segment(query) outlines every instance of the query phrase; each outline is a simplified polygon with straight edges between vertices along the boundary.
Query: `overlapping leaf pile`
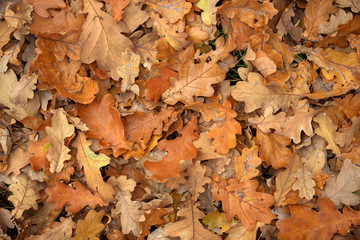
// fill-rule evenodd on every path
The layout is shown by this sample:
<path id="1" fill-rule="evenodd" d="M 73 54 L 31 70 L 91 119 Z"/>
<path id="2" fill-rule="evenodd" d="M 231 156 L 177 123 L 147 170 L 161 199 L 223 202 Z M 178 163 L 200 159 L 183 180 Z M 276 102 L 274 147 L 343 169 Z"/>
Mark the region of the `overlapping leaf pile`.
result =
<path id="1" fill-rule="evenodd" d="M 351 236 L 360 222 L 360 167 L 360 66 L 360 1 L 330 0 L 293 1 L 221 0 L 5 0 L 0 2 L 0 175 L 1 181 L 0 238 L 5 239 L 178 239 L 184 240 L 197 239 L 329 239 L 338 234 Z"/>

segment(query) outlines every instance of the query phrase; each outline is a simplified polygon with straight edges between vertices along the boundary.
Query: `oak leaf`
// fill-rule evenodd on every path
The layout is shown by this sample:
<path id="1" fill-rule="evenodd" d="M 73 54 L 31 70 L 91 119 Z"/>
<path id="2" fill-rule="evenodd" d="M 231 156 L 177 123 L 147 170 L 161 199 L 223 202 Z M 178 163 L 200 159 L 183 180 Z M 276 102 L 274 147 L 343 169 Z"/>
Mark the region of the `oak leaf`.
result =
<path id="1" fill-rule="evenodd" d="M 192 197 L 192 202 L 196 202 L 200 194 L 204 192 L 205 190 L 203 186 L 206 184 L 210 183 L 211 179 L 205 176 L 206 168 L 201 165 L 200 161 L 196 161 L 193 166 L 187 169 L 189 176 L 189 178 L 186 184 Z"/>
<path id="2" fill-rule="evenodd" d="M 44 128 L 46 132 L 50 138 L 50 143 L 51 147 L 48 152 L 46 156 L 50 163 L 50 172 L 55 173 L 59 173 L 62 169 L 64 165 L 64 161 L 70 160 L 71 156 L 69 155 L 70 149 L 65 145 L 64 140 L 67 138 L 72 136 L 74 132 L 74 126 L 68 123 L 66 115 L 61 110 L 63 109 L 58 109 L 52 117 L 51 120 L 51 127 L 48 126 Z"/>
<path id="3" fill-rule="evenodd" d="M 269 106 L 272 106 L 274 112 L 277 112 L 280 108 L 286 111 L 290 105 L 291 102 L 295 103 L 299 97 L 297 93 L 287 92 L 284 88 L 280 86 L 272 85 L 265 86 L 263 78 L 260 74 L 252 72 L 247 75 L 247 81 L 240 81 L 236 83 L 236 88 L 231 91 L 232 97 L 236 100 L 245 102 L 245 112 L 249 113 L 259 108 L 264 109 Z"/>
<path id="4" fill-rule="evenodd" d="M 198 209 L 196 205 L 193 205 L 191 202 L 177 212 L 177 216 L 181 218 L 174 223 L 165 226 L 165 235 L 168 236 L 175 237 L 179 236 L 181 240 L 201 239 L 206 240 L 208 239 L 217 240 L 221 239 L 220 236 L 213 234 L 209 230 L 205 229 L 199 220 L 204 217 L 204 213 Z"/>
<path id="5" fill-rule="evenodd" d="M 272 128 L 276 132 L 281 132 L 282 129 L 286 127 L 287 123 L 286 113 L 284 112 L 280 112 L 274 115 L 273 114 L 273 109 L 271 106 L 267 106 L 264 111 L 263 116 L 259 116 L 247 119 L 250 124 L 253 124 L 264 133 L 267 134 L 271 133 Z"/>
<path id="6" fill-rule="evenodd" d="M 198 0 L 194 5 L 198 7 L 203 11 L 201 14 L 202 21 L 207 25 L 216 25 L 217 22 L 216 17 L 217 8 L 216 5 L 219 0 Z"/>
<path id="7" fill-rule="evenodd" d="M 322 137 L 326 140 L 328 144 L 326 147 L 326 149 L 332 150 L 335 155 L 339 156 L 341 152 L 334 139 L 335 138 L 335 134 L 337 127 L 330 118 L 325 114 L 327 113 L 320 113 L 322 114 L 318 114 L 313 120 L 320 125 L 316 128 L 315 131 L 316 134 Z"/>
<path id="8" fill-rule="evenodd" d="M 339 174 L 336 178 L 336 180 L 334 176 L 329 179 L 326 183 L 325 190 L 324 188 L 323 196 L 330 198 L 335 204 L 338 208 L 342 205 L 340 203 L 353 206 L 358 204 L 360 200 L 360 196 L 352 193 L 360 190 L 360 168 L 354 164 L 348 159 L 345 159 L 344 163 Z"/>
<path id="9" fill-rule="evenodd" d="M 45 228 L 41 228 L 39 232 L 42 234 L 40 235 L 33 235 L 30 237 L 25 239 L 28 240 L 45 240 L 52 239 L 65 240 L 69 239 L 72 235 L 73 228 L 75 228 L 76 224 L 72 221 L 71 217 L 66 218 L 62 217 L 61 217 L 59 222 L 53 222 L 48 224 Z"/>
<path id="10" fill-rule="evenodd" d="M 103 70 L 112 71 L 111 75 L 114 79 L 118 79 L 116 72 L 116 68 L 121 65 L 121 57 L 120 53 L 124 51 L 127 48 L 133 49 L 133 45 L 131 41 L 121 33 L 129 31 L 126 26 L 122 21 L 116 23 L 110 15 L 101 10 L 103 4 L 100 2 L 92 0 L 86 0 L 84 3 L 84 7 L 83 12 L 88 14 L 84 23 L 80 37 L 80 41 L 83 47 L 81 55 L 81 61 L 84 63 L 91 63 L 96 60 L 98 66 Z"/>
<path id="11" fill-rule="evenodd" d="M 227 221 L 231 221 L 233 217 L 237 216 L 245 227 L 249 230 L 254 230 L 256 226 L 256 221 L 260 221 L 266 223 L 270 223 L 275 217 L 275 215 L 271 213 L 270 207 L 275 203 L 274 197 L 269 194 L 258 192 L 255 191 L 258 186 L 258 182 L 255 180 L 248 180 L 240 182 L 238 179 L 231 179 L 227 180 L 223 178 L 221 179 L 217 175 L 213 180 L 213 196 L 216 201 L 222 201 L 223 207 Z"/>
<path id="12" fill-rule="evenodd" d="M 105 148 L 111 148 L 115 157 L 117 157 L 123 153 L 127 150 L 131 149 L 131 147 L 128 143 L 125 138 L 124 127 L 119 113 L 115 106 L 115 99 L 112 95 L 108 94 L 102 97 L 100 104 L 95 101 L 88 105 L 78 105 L 78 114 L 81 119 L 87 126 L 90 130 L 85 133 L 87 137 L 91 138 L 95 138 L 99 139 L 100 144 Z"/>
<path id="13" fill-rule="evenodd" d="M 244 226 L 239 224 L 233 227 L 226 231 L 227 234 L 228 232 L 228 237 L 227 235 L 226 240 L 252 240 L 257 238 L 257 233 L 259 228 L 263 226 L 272 226 L 270 225 L 265 225 L 265 224 L 261 222 L 257 222 L 254 230 L 249 230 L 244 227 Z"/>
<path id="14" fill-rule="evenodd" d="M 222 82 L 225 78 L 225 74 L 220 68 L 215 59 L 212 59 L 209 63 L 203 58 L 199 64 L 195 64 L 192 59 L 186 60 L 181 66 L 179 73 L 179 80 L 175 82 L 174 86 L 169 89 L 163 93 L 162 97 L 165 103 L 173 105 L 180 101 L 186 104 L 193 103 L 194 101 L 193 96 L 198 96 L 211 97 L 214 93 L 214 88 L 210 85 Z"/>
<path id="15" fill-rule="evenodd" d="M 110 162 L 110 158 L 103 154 L 96 155 L 89 147 L 91 145 L 92 141 L 86 139 L 85 134 L 80 132 L 75 140 L 72 145 L 77 151 L 76 158 L 80 167 L 84 169 L 87 184 L 90 190 L 94 191 L 99 193 L 102 199 L 107 203 L 114 199 L 115 190 L 113 188 L 110 183 L 105 183 L 100 172 L 100 168 L 109 164 Z"/>
<path id="16" fill-rule="evenodd" d="M 337 9 L 333 4 L 333 0 L 317 0 L 309 2 L 306 6 L 304 23 L 306 29 L 304 32 L 304 38 L 307 40 L 313 41 L 318 40 L 317 37 L 319 33 L 319 28 L 320 24 L 324 26 L 330 25 L 328 24 L 330 23 L 326 21 L 329 19 L 329 16 L 337 11 Z"/>
<path id="17" fill-rule="evenodd" d="M 150 210 L 150 212 L 149 213 L 145 213 L 145 218 L 146 220 L 140 223 L 142 230 L 141 236 L 137 239 L 140 240 L 144 240 L 147 235 L 150 234 L 150 227 L 153 226 L 157 226 L 165 224 L 167 222 L 162 218 L 166 215 L 171 214 L 171 211 L 167 210 L 169 209 L 161 208 L 157 208 Z"/>
<path id="18" fill-rule="evenodd" d="M 32 99 L 34 96 L 34 92 L 33 92 L 36 88 L 35 83 L 36 85 L 37 80 L 37 76 L 34 74 L 30 76 L 25 75 L 21 77 L 19 81 L 12 84 L 13 90 L 11 94 L 9 95 L 9 99 L 13 104 L 26 103 L 28 99 Z"/>
<path id="19" fill-rule="evenodd" d="M 50 167 L 50 163 L 46 156 L 48 153 L 49 148 L 51 147 L 50 138 L 47 134 L 45 137 L 41 139 L 34 142 L 31 142 L 28 147 L 28 151 L 33 154 L 35 154 L 29 160 L 34 171 L 38 171 L 41 169 L 49 169 Z"/>
<path id="20" fill-rule="evenodd" d="M 313 177 L 312 173 L 306 168 L 303 163 L 301 169 L 300 167 L 294 175 L 293 173 L 293 177 L 297 178 L 297 181 L 293 184 L 292 189 L 296 191 L 297 190 L 299 190 L 299 195 L 301 198 L 305 198 L 310 201 L 313 197 L 315 193 L 315 189 L 314 188 L 316 185 L 315 181 L 312 179 Z"/>
<path id="21" fill-rule="evenodd" d="M 292 239 L 296 240 L 305 239 L 313 240 L 317 239 L 330 240 L 335 233 L 338 232 L 343 235 L 345 235 L 352 224 L 356 226 L 360 224 L 360 212 L 352 210 L 346 207 L 344 208 L 342 213 L 336 209 L 335 204 L 329 199 L 321 196 L 318 201 L 319 211 L 317 212 L 306 206 L 297 204 L 289 206 L 291 215 L 291 218 L 285 218 L 277 221 L 276 226 L 280 231 L 278 237 L 281 239 Z"/>
<path id="22" fill-rule="evenodd" d="M 152 100 L 156 103 L 160 101 L 161 96 L 170 86 L 170 82 L 169 80 L 171 77 L 178 78 L 179 74 L 171 70 L 164 66 L 162 66 L 161 69 L 161 75 L 158 77 L 149 78 L 145 83 L 145 95 L 147 100 Z"/>
<path id="23" fill-rule="evenodd" d="M 236 140 L 236 134 L 242 135 L 242 129 L 240 123 L 233 119 L 238 115 L 232 108 L 231 102 L 226 99 L 222 105 L 221 104 L 220 111 L 221 111 L 218 117 L 220 120 L 220 124 L 217 125 L 210 131 L 208 137 L 214 139 L 212 146 L 213 150 L 214 149 L 220 154 L 227 154 L 229 150 L 235 147 L 237 143 Z"/>
<path id="24" fill-rule="evenodd" d="M 165 0 L 167 1 L 161 0 L 145 0 L 143 2 L 159 13 L 164 17 L 168 19 L 170 23 L 174 23 L 179 20 L 184 18 L 184 15 L 189 13 L 191 9 L 192 5 L 188 2 L 184 0 Z"/>
<path id="25" fill-rule="evenodd" d="M 291 144 L 291 140 L 288 137 L 279 135 L 274 133 L 264 134 L 261 130 L 257 130 L 255 141 L 258 146 L 259 144 L 259 154 L 261 159 L 265 161 L 265 166 L 271 165 L 275 170 L 280 168 L 289 166 L 292 153 L 291 149 L 287 148 L 286 146 Z"/>
<path id="26" fill-rule="evenodd" d="M 350 119 L 355 116 L 360 116 L 360 94 L 352 95 L 354 94 L 347 94 L 343 99 L 335 98 L 334 101 L 337 107 L 338 105 L 339 109 L 343 111 L 349 119 Z"/>
<path id="27" fill-rule="evenodd" d="M 134 201 L 131 199 L 132 195 L 131 192 L 133 192 L 136 185 L 136 182 L 132 179 L 128 179 L 123 175 L 117 178 L 111 177 L 108 181 L 116 190 L 116 195 L 115 197 L 117 201 L 115 207 L 112 211 L 112 215 L 116 215 L 120 214 L 121 225 L 122 227 L 122 231 L 124 234 L 128 234 L 131 232 L 136 236 L 140 236 L 141 228 L 139 221 L 143 218 L 143 210 L 140 210 L 142 204 L 138 201 Z"/>
<path id="28" fill-rule="evenodd" d="M 167 42 L 177 51 L 179 51 L 191 45 L 191 42 L 185 39 L 188 37 L 188 34 L 184 32 L 179 32 L 177 26 L 172 24 L 169 24 L 167 20 L 164 18 L 160 18 L 160 16 L 159 15 L 154 13 L 155 12 L 151 12 L 150 15 L 151 17 L 154 21 L 157 27 L 159 33 L 164 36 Z"/>
<path id="29" fill-rule="evenodd" d="M 253 28 L 261 27 L 265 26 L 268 22 L 278 11 L 274 8 L 274 4 L 268 1 L 259 2 L 255 0 L 244 1 L 238 0 L 233 0 L 222 4 L 218 9 L 218 13 L 225 14 L 228 18 L 233 18 L 237 15 L 241 21 L 247 24 Z"/>
<path id="30" fill-rule="evenodd" d="M 166 140 L 168 139 L 161 140 L 157 146 L 159 150 L 169 152 L 158 162 L 153 162 L 145 161 L 144 165 L 147 170 L 153 172 L 152 178 L 158 181 L 163 182 L 167 181 L 170 177 L 180 178 L 180 174 L 179 174 L 182 169 L 180 165 L 181 161 L 188 166 L 192 164 L 197 155 L 197 150 L 193 144 L 193 141 L 199 138 L 198 134 L 194 132 L 197 130 L 197 122 L 195 118 L 193 118 L 185 125 L 186 126 L 177 132 L 181 135 L 173 140 Z"/>
<path id="31" fill-rule="evenodd" d="M 89 211 L 84 220 L 80 220 L 77 222 L 76 231 L 75 237 L 72 237 L 71 240 L 80 240 L 84 239 L 99 240 L 98 236 L 103 230 L 105 226 L 101 222 L 102 219 L 105 213 L 104 210 L 97 212 L 94 210 L 90 210 L 92 211 Z"/>
<path id="32" fill-rule="evenodd" d="M 196 102 L 188 104 L 184 107 L 187 109 L 191 109 L 195 111 L 200 112 L 202 116 L 206 122 L 210 122 L 212 120 L 216 120 L 220 114 L 221 113 L 221 109 L 224 110 L 219 104 L 218 102 L 205 103 L 199 102 Z"/>
<path id="33" fill-rule="evenodd" d="M 2 175 L 9 176 L 12 172 L 14 175 L 18 175 L 22 172 L 20 170 L 29 164 L 29 160 L 32 155 L 27 151 L 25 146 L 20 146 L 15 149 L 11 151 L 7 160 L 7 162 L 8 166 L 6 170 L 1 172 Z"/>
<path id="34" fill-rule="evenodd" d="M 40 16 L 44 18 L 50 17 L 49 16 L 48 9 L 58 8 L 62 8 L 66 7 L 66 4 L 61 0 L 48 1 L 46 0 L 24 0 L 23 2 L 27 4 L 31 5 L 34 7 L 34 11 Z"/>
<path id="35" fill-rule="evenodd" d="M 352 48 L 356 48 L 357 54 L 360 59 L 360 36 L 358 35 L 353 34 L 349 34 L 347 37 L 348 42 L 349 40 L 350 45 Z"/>
<path id="36" fill-rule="evenodd" d="M 49 197 L 47 201 L 55 204 L 54 208 L 59 209 L 65 206 L 70 206 L 66 208 L 67 212 L 72 213 L 76 213 L 86 206 L 89 206 L 93 208 L 97 205 L 104 206 L 106 205 L 98 193 L 93 194 L 79 182 L 75 181 L 73 184 L 75 188 L 65 185 L 64 183 L 58 182 L 53 186 L 51 186 L 45 190 L 46 193 Z"/>
<path id="37" fill-rule="evenodd" d="M 295 151 L 291 157 L 290 164 L 287 169 L 277 174 L 276 179 L 276 190 L 274 194 L 274 195 L 276 202 L 276 206 L 283 206 L 286 199 L 286 195 L 292 190 L 293 185 L 297 180 L 294 175 L 301 167 L 302 165 L 298 155 Z"/>
<path id="38" fill-rule="evenodd" d="M 127 48 L 120 54 L 119 66 L 116 69 L 116 71 L 121 78 L 122 78 L 120 92 L 124 93 L 125 92 L 129 90 L 134 90 L 132 91 L 136 93 L 134 89 L 132 88 L 135 82 L 135 78 L 138 76 L 139 72 L 140 60 L 140 56 L 136 54 L 131 50 Z"/>
<path id="39" fill-rule="evenodd" d="M 12 203 L 14 207 L 12 214 L 16 219 L 21 217 L 24 211 L 31 208 L 37 210 L 38 206 L 36 201 L 41 198 L 40 191 L 42 187 L 37 181 L 33 181 L 29 179 L 27 175 L 22 173 L 16 177 L 14 182 L 9 186 L 9 189 L 13 194 L 7 199 Z"/>
<path id="40" fill-rule="evenodd" d="M 258 157 L 258 153 L 259 149 L 258 146 L 254 146 L 249 149 L 250 148 L 244 148 L 242 151 L 241 156 L 236 156 L 234 160 L 235 170 L 235 177 L 241 181 L 249 180 L 254 177 L 256 177 L 259 173 L 259 169 L 255 169 L 262 163 L 262 160 Z"/>
<path id="41" fill-rule="evenodd" d="M 120 21 L 124 12 L 123 10 L 127 7 L 130 2 L 130 0 L 106 0 L 104 1 L 112 6 L 111 12 L 112 11 L 114 15 L 114 20 L 116 21 Z"/>
<path id="42" fill-rule="evenodd" d="M 208 214 L 202 218 L 202 223 L 208 226 L 209 229 L 214 230 L 219 227 L 221 232 L 225 232 L 229 229 L 231 228 L 232 224 L 231 222 L 227 222 L 225 218 L 225 213 L 220 213 L 217 208 L 215 211 Z"/>

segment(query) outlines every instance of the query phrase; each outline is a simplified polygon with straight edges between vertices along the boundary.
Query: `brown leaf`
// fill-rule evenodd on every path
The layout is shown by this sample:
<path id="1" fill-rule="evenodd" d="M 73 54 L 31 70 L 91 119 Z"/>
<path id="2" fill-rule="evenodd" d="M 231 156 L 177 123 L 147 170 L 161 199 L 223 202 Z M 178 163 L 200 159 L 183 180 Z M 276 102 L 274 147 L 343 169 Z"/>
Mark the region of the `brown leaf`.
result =
<path id="1" fill-rule="evenodd" d="M 167 209 L 161 208 L 162 209 L 154 208 L 156 209 L 152 209 L 149 213 L 145 213 L 145 218 L 146 220 L 140 223 L 142 230 L 141 236 L 137 239 L 140 240 L 144 240 L 147 235 L 150 234 L 150 230 L 149 232 L 150 227 L 155 226 L 157 226 L 165 224 L 167 222 L 162 217 L 171 213 L 172 212 Z"/>
<path id="2" fill-rule="evenodd" d="M 184 0 L 169 0 L 165 1 L 161 0 L 145 0 L 144 3 L 148 5 L 153 9 L 168 19 L 170 23 L 174 23 L 179 20 L 184 18 L 184 15 L 190 12 L 192 5 L 188 2 Z"/>
<path id="3" fill-rule="evenodd" d="M 136 54 L 131 50 L 127 48 L 126 47 L 125 51 L 120 54 L 119 66 L 116 69 L 117 74 L 122 78 L 120 92 L 123 93 L 127 91 L 131 90 L 136 93 L 134 89 L 133 91 L 132 85 L 133 86 L 135 82 L 135 78 L 138 76 L 139 72 L 140 60 L 140 56 Z"/>
<path id="4" fill-rule="evenodd" d="M 114 200 L 115 191 L 109 183 L 105 183 L 100 172 L 100 168 L 109 164 L 110 158 L 103 154 L 96 155 L 89 147 L 91 145 L 92 141 L 86 139 L 85 133 L 79 133 L 78 136 L 73 143 L 72 146 L 77 149 L 76 158 L 80 167 L 84 169 L 87 184 L 90 189 L 95 192 L 98 192 L 103 200 L 107 203 Z"/>
<path id="5" fill-rule="evenodd" d="M 158 149 L 162 151 L 167 151 L 168 153 L 163 157 L 161 161 L 157 162 L 153 162 L 145 161 L 144 165 L 146 169 L 153 172 L 152 178 L 158 181 L 163 182 L 167 181 L 170 177 L 180 178 L 180 174 L 179 174 L 182 169 L 180 165 L 180 161 L 185 161 L 186 166 L 188 167 L 192 165 L 192 161 L 196 158 L 197 152 L 195 146 L 193 145 L 193 141 L 199 138 L 198 134 L 194 132 L 197 130 L 197 122 L 195 118 L 192 118 L 186 125 L 186 126 L 177 132 L 181 135 L 173 140 L 161 140 L 158 145 Z"/>
<path id="6" fill-rule="evenodd" d="M 230 101 L 225 100 L 220 109 L 221 111 L 218 117 L 221 123 L 215 126 L 209 133 L 209 138 L 213 138 L 214 140 L 212 147 L 214 149 L 220 154 L 227 154 L 230 149 L 235 147 L 237 143 L 236 140 L 236 134 L 242 135 L 242 129 L 240 123 L 234 119 L 237 115 L 235 111 L 233 111 Z"/>
<path id="7" fill-rule="evenodd" d="M 79 182 L 75 181 L 73 184 L 75 188 L 70 187 L 58 181 L 54 186 L 51 186 L 45 190 L 46 193 L 49 197 L 47 201 L 55 204 L 56 209 L 62 208 L 65 206 L 70 206 L 66 208 L 67 212 L 72 213 L 76 213 L 86 206 L 89 206 L 93 208 L 97 205 L 104 206 L 106 205 L 98 193 L 93 194 Z"/>
<path id="8" fill-rule="evenodd" d="M 239 183 L 239 179 L 228 179 L 230 180 L 220 179 L 217 175 L 213 180 L 213 195 L 216 201 L 222 201 L 223 207 L 227 221 L 231 221 L 232 218 L 236 216 L 240 219 L 243 225 L 249 230 L 255 229 L 257 220 L 265 223 L 269 223 L 276 217 L 271 212 L 269 207 L 273 205 L 275 201 L 273 196 L 269 194 L 258 192 L 255 191 L 258 186 L 258 182 L 255 180 L 247 180 Z"/>
<path id="9" fill-rule="evenodd" d="M 24 0 L 23 2 L 31 5 L 34 7 L 34 11 L 40 16 L 44 18 L 50 17 L 49 16 L 48 9 L 57 8 L 62 8 L 66 7 L 66 4 L 61 0 L 48 1 L 46 0 Z"/>
<path id="10" fill-rule="evenodd" d="M 80 220 L 77 222 L 76 231 L 75 237 L 72 237 L 71 240 L 79 240 L 86 239 L 99 240 L 98 235 L 102 232 L 104 228 L 104 224 L 100 223 L 105 213 L 104 210 L 97 212 L 94 210 L 90 210 L 92 211 L 89 211 L 84 220 Z"/>
<path id="11" fill-rule="evenodd" d="M 117 157 L 127 150 L 132 148 L 131 147 L 125 138 L 124 127 L 120 115 L 118 111 L 115 107 L 115 101 L 114 97 L 107 93 L 102 99 L 100 103 L 98 103 L 95 101 L 88 105 L 78 105 L 78 114 L 81 119 L 87 126 L 90 130 L 85 133 L 87 137 L 91 138 L 95 138 L 99 139 L 100 144 L 105 148 L 111 148 L 115 157 Z"/>
<path id="12" fill-rule="evenodd" d="M 114 15 L 114 20 L 116 21 L 120 21 L 122 17 L 124 8 L 129 4 L 130 0 L 106 0 L 104 1 L 112 6 L 111 12 L 112 11 Z"/>
<path id="13" fill-rule="evenodd" d="M 306 206 L 297 204 L 295 205 L 290 205 L 291 218 L 286 218 L 278 220 L 276 224 L 277 228 L 280 230 L 279 237 L 281 239 L 292 239 L 296 240 L 305 239 L 326 239 L 330 240 L 335 233 L 338 232 L 344 236 L 347 232 L 351 225 L 360 225 L 360 214 L 358 211 L 350 210 L 345 207 L 342 213 L 335 208 L 335 204 L 327 198 L 322 197 L 318 199 L 319 211 L 317 212 Z"/>
<path id="14" fill-rule="evenodd" d="M 69 239 L 72 235 L 73 230 L 71 229 L 75 228 L 75 224 L 70 217 L 66 218 L 62 217 L 60 219 L 61 222 L 53 222 L 47 225 L 47 227 L 40 229 L 40 231 L 41 235 L 34 235 L 28 238 L 25 239 L 29 240 L 40 240 L 55 239 L 64 240 Z"/>
<path id="15" fill-rule="evenodd" d="M 254 146 L 250 148 L 252 149 L 247 148 L 243 148 L 241 156 L 236 156 L 234 160 L 235 168 L 235 174 L 236 178 L 240 180 L 240 182 L 256 177 L 259 173 L 259 170 L 255 168 L 258 167 L 262 162 L 262 161 L 258 156 L 258 152 L 259 148 L 256 146 Z"/>

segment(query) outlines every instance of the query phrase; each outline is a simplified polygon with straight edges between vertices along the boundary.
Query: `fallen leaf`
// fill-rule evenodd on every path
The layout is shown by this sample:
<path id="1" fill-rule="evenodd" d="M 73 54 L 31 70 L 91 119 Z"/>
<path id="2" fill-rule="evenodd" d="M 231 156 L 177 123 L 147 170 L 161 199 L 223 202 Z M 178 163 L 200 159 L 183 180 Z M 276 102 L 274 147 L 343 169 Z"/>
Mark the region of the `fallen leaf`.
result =
<path id="1" fill-rule="evenodd" d="M 222 201 L 225 214 L 227 221 L 231 221 L 232 218 L 236 216 L 240 219 L 245 228 L 249 230 L 254 230 L 256 226 L 256 221 L 260 221 L 265 223 L 269 223 L 276 217 L 271 212 L 270 208 L 275 202 L 274 197 L 269 194 L 258 192 L 255 191 L 258 186 L 258 182 L 255 180 L 248 180 L 240 182 L 238 179 L 228 179 L 230 180 L 220 179 L 218 176 L 213 179 L 213 195 L 215 200 Z"/>
<path id="2" fill-rule="evenodd" d="M 24 0 L 24 3 L 31 5 L 34 7 L 34 11 L 40 16 L 44 18 L 50 17 L 49 16 L 48 9 L 58 8 L 62 8 L 66 7 L 66 4 L 61 0 L 55 0 L 50 2 L 46 0 Z"/>
<path id="3" fill-rule="evenodd" d="M 104 1 L 112 6 L 111 12 L 112 11 L 114 15 L 114 20 L 116 21 L 120 21 L 122 18 L 124 7 L 125 9 L 130 2 L 130 0 L 122 0 L 118 1 L 114 0 L 106 0 Z"/>
<path id="4" fill-rule="evenodd" d="M 242 135 L 241 125 L 234 119 L 237 115 L 235 111 L 233 111 L 230 101 L 225 100 L 223 104 L 221 105 L 220 110 L 221 111 L 217 119 L 219 119 L 221 123 L 217 125 L 210 131 L 208 137 L 214 139 L 212 146 L 212 148 L 216 150 L 218 154 L 227 154 L 230 149 L 235 147 L 237 143 L 236 142 L 236 134 Z"/>
<path id="5" fill-rule="evenodd" d="M 258 146 L 254 146 L 249 149 L 250 148 L 244 148 L 242 151 L 241 156 L 236 156 L 234 160 L 235 170 L 235 174 L 236 178 L 240 180 L 240 182 L 247 180 L 249 180 L 255 177 L 259 174 L 259 170 L 257 168 L 262 162 L 262 160 L 258 157 L 258 153 L 259 149 Z"/>
<path id="6" fill-rule="evenodd" d="M 105 213 L 104 210 L 97 212 L 94 210 L 90 210 L 92 211 L 89 211 L 84 220 L 79 220 L 77 223 L 75 237 L 72 237 L 71 240 L 77 240 L 86 239 L 99 240 L 98 235 L 98 234 L 102 232 L 105 226 L 101 222 L 102 219 Z"/>
<path id="7" fill-rule="evenodd" d="M 315 189 L 313 188 L 317 185 L 313 179 L 312 180 L 313 176 L 309 171 L 303 164 L 301 168 L 300 167 L 294 175 L 293 173 L 293 177 L 297 178 L 296 182 L 291 186 L 294 191 L 299 190 L 299 196 L 308 200 L 312 199 L 315 193 Z"/>
<path id="8" fill-rule="evenodd" d="M 116 70 L 116 71 L 121 78 L 122 78 L 120 91 L 123 93 L 131 89 L 135 82 L 135 78 L 138 76 L 139 72 L 140 60 L 140 56 L 136 54 L 131 50 L 127 48 L 124 52 L 121 53 L 119 65 Z"/>
<path id="9" fill-rule="evenodd" d="M 184 18 L 184 15 L 190 12 L 192 5 L 188 2 L 184 0 L 170 0 L 166 1 L 162 0 L 145 0 L 144 3 L 148 5 L 153 9 L 168 19 L 170 23 L 174 23 L 179 20 Z"/>
<path id="10" fill-rule="evenodd" d="M 40 240 L 55 239 L 64 240 L 69 239 L 72 235 L 73 227 L 74 229 L 76 224 L 75 224 L 70 217 L 67 218 L 61 217 L 59 222 L 54 222 L 50 223 L 47 227 L 40 229 L 40 231 L 41 235 L 33 235 L 30 237 L 25 239 L 30 240 Z"/>
<path id="11" fill-rule="evenodd" d="M 32 92 L 36 89 L 35 85 L 37 81 L 37 77 L 34 73 L 31 77 L 26 75 L 20 78 L 19 82 L 14 82 L 12 85 L 13 90 L 11 94 L 9 95 L 9 99 L 13 104 L 26 103 L 28 99 L 32 99 L 34 96 L 34 92 Z"/>

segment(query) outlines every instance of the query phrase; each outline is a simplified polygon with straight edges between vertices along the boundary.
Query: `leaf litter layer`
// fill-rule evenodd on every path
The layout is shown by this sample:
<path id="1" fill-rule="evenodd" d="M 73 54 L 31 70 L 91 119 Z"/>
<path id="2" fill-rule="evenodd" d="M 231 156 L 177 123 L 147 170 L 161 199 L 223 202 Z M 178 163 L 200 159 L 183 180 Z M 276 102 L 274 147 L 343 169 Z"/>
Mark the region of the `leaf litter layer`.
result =
<path id="1" fill-rule="evenodd" d="M 1 181 L 0 224 L 0 239 L 149 239 L 197 239 L 355 239 L 360 221 L 360 14 L 360 3 L 356 1 L 330 0 L 299 1 L 215 0 L 26 0 L 19 1 L 3 0 L 0 5 L 0 174 Z"/>

